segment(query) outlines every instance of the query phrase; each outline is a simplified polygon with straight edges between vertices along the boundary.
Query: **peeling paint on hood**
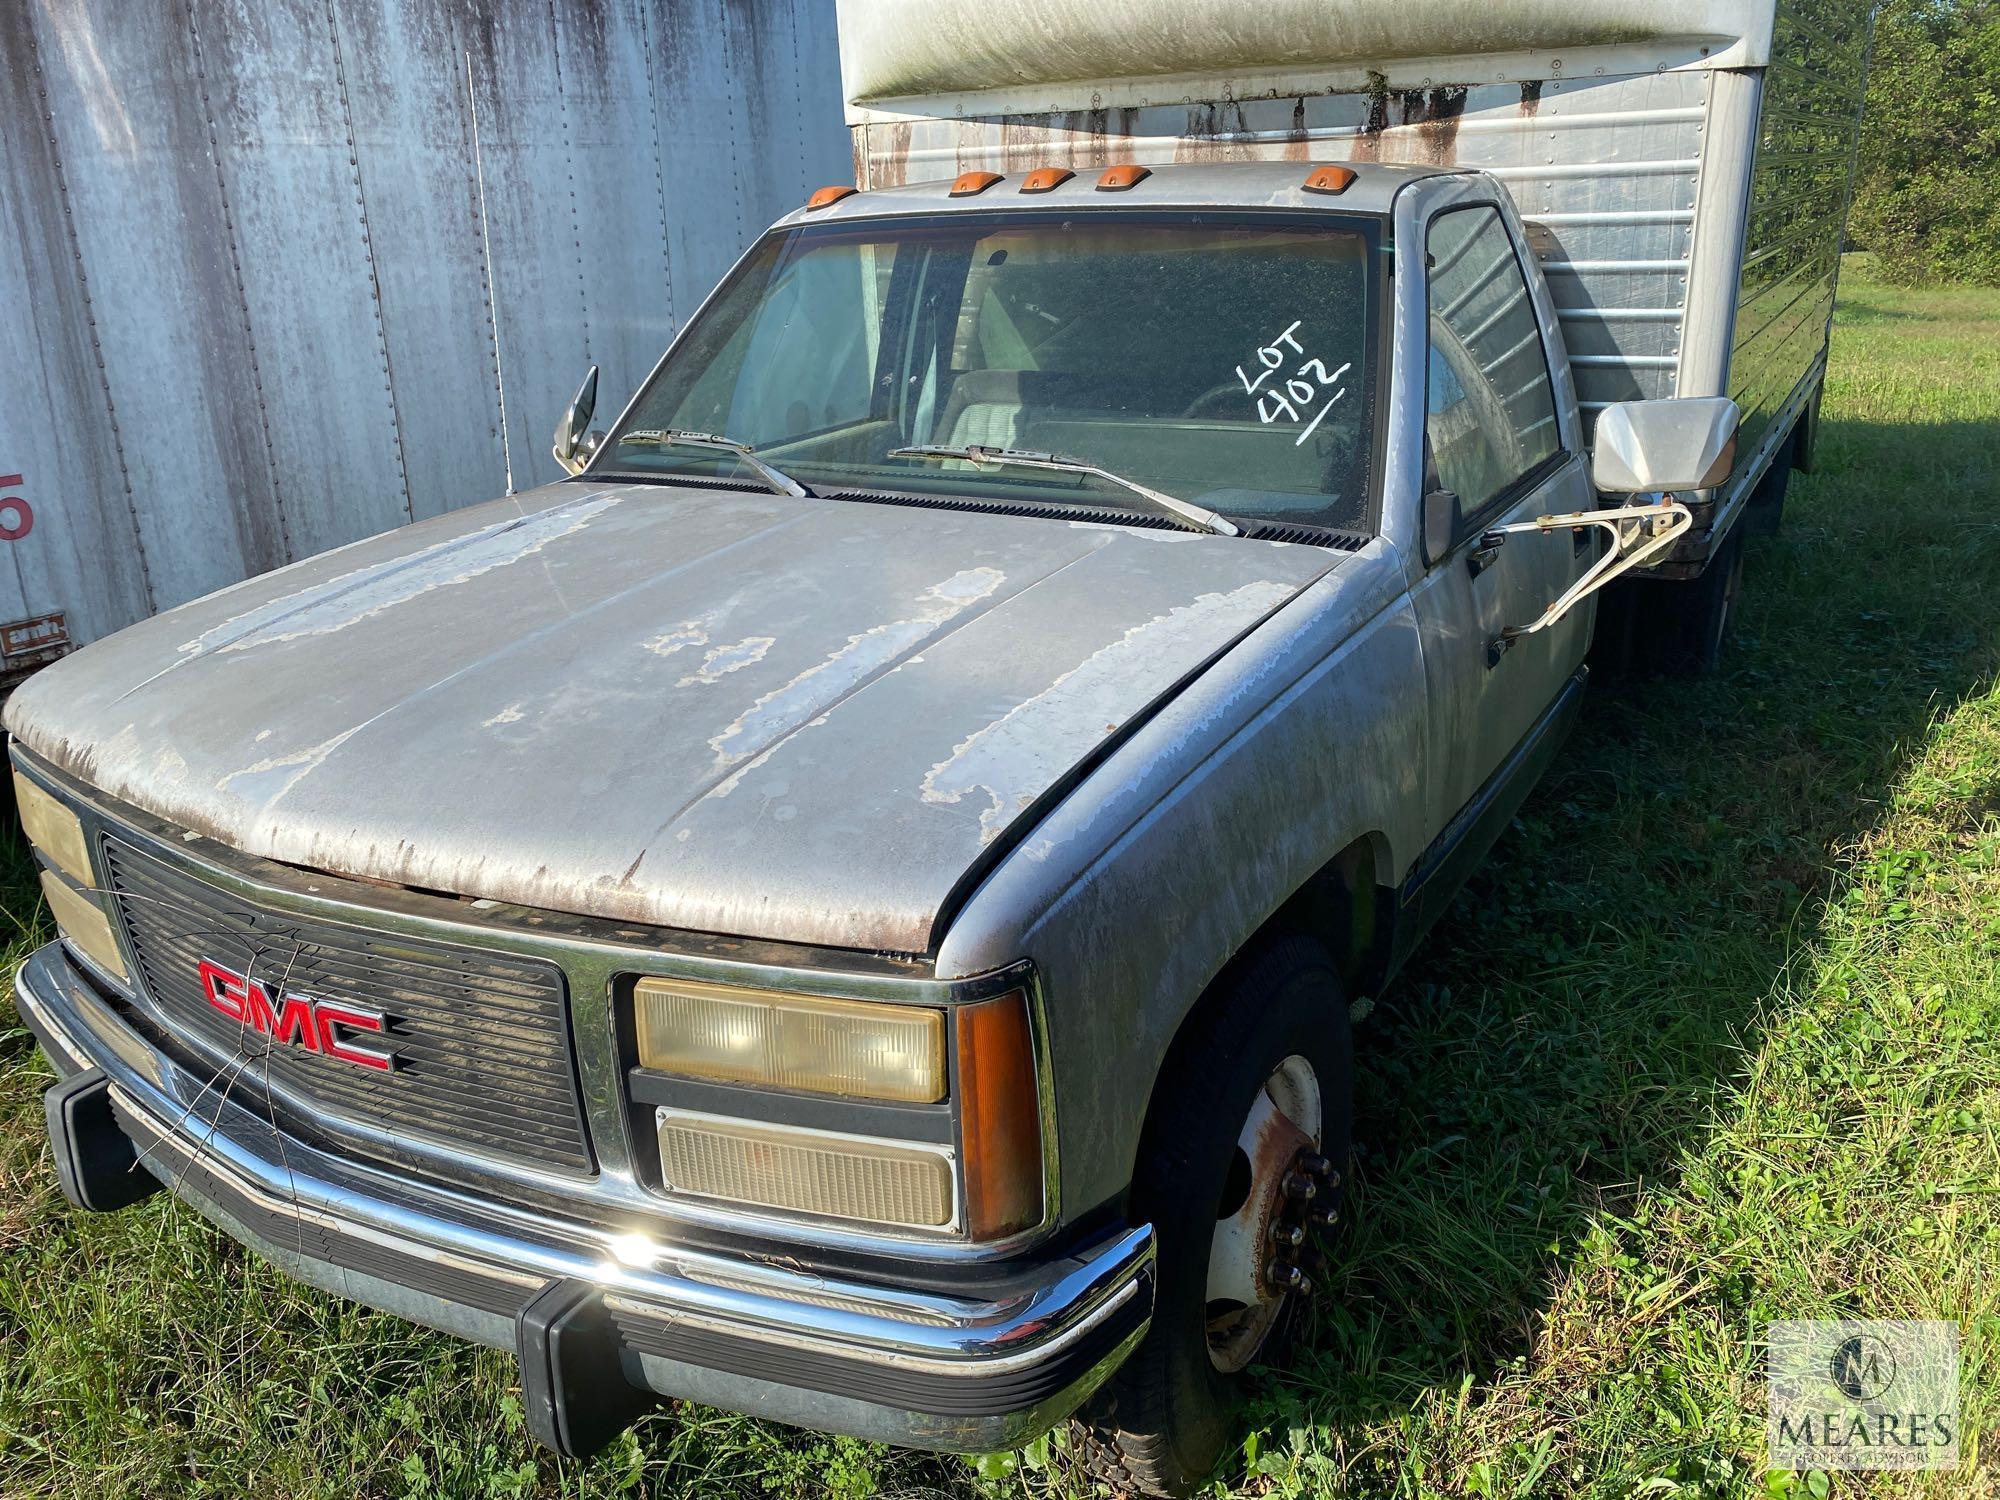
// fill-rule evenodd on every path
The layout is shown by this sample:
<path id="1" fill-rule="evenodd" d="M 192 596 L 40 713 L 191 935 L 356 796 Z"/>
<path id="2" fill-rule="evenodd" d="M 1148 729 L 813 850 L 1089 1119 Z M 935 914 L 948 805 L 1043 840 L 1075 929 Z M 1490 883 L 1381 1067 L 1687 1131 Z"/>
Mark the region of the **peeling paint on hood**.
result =
<path id="1" fill-rule="evenodd" d="M 566 483 L 387 534 L 197 601 L 89 647 L 28 681 L 8 706 L 7 723 L 30 748 L 99 789 L 247 852 L 318 869 L 613 919 L 814 944 L 919 951 L 958 879 L 1078 764 L 1207 660 L 1344 557 L 1322 549 L 1191 537 L 1184 546 L 1149 546 L 1155 533 L 1031 518 L 642 486 L 593 490 Z"/>
<path id="2" fill-rule="evenodd" d="M 987 800 L 979 815 L 982 845 L 998 837 L 1008 824 L 1068 768 L 1065 751 L 1115 732 L 1120 724 L 1104 719 L 1109 705 L 1119 701 L 1119 684 L 1145 672 L 1147 661 L 1163 656 L 1200 658 L 1213 638 L 1211 619 L 1241 620 L 1247 612 L 1265 613 L 1284 602 L 1294 591 L 1284 583 L 1248 583 L 1228 593 L 1206 593 L 1129 628 L 1044 688 L 956 745 L 949 758 L 931 767 L 921 786 L 925 801 L 955 803 L 972 794 Z"/>
<path id="3" fill-rule="evenodd" d="M 217 650 L 242 650 L 266 643 L 335 632 L 436 589 L 467 582 L 496 569 L 524 561 L 558 538 L 579 530 L 621 498 L 617 493 L 587 495 L 536 513 L 499 520 L 474 532 L 432 543 L 392 562 L 362 566 L 273 599 L 222 622 L 181 646 L 184 661 Z"/>

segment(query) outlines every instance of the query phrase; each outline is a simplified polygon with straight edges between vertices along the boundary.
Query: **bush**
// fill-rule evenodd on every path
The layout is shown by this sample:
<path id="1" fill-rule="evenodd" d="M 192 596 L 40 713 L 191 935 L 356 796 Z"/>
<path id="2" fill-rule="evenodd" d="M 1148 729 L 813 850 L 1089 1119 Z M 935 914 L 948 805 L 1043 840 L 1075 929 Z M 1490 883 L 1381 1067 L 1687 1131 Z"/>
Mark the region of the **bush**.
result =
<path id="1" fill-rule="evenodd" d="M 1855 245 L 1877 252 L 1879 273 L 1899 282 L 1956 281 L 2000 286 L 2000 4 L 1990 0 L 1888 0 L 1877 20 L 1862 132 L 1852 235 Z"/>

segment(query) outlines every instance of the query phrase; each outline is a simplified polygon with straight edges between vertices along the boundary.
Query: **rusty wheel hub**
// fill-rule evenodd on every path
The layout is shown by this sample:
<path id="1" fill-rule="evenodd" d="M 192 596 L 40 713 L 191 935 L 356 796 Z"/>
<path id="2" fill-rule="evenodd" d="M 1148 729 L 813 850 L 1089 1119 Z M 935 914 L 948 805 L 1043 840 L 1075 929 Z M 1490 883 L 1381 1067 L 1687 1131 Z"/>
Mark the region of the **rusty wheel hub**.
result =
<path id="1" fill-rule="evenodd" d="M 1219 1204 L 1207 1280 L 1207 1332 L 1211 1359 L 1218 1370 L 1231 1374 L 1250 1365 L 1275 1327 L 1288 1294 L 1309 1292 L 1322 1263 L 1311 1232 L 1334 1222 L 1333 1193 L 1339 1178 L 1331 1163 L 1318 1152 L 1323 1107 L 1317 1078 L 1308 1060 L 1293 1054 L 1276 1068 L 1253 1101 L 1238 1139 L 1235 1160 Z"/>

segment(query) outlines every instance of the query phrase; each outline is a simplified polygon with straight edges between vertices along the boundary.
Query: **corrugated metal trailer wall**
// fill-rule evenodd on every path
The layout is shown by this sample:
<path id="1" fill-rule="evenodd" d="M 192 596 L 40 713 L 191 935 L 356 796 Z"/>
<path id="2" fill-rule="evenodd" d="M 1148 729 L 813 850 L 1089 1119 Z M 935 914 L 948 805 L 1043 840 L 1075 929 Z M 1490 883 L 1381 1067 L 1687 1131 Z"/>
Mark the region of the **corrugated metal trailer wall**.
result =
<path id="1" fill-rule="evenodd" d="M 979 169 L 1018 172 L 1046 162 L 1082 170 L 1117 161 L 1268 159 L 1382 161 L 1482 168 L 1505 182 L 1527 223 L 1559 313 L 1587 419 L 1611 400 L 1732 393 L 1746 412 L 1737 470 L 1711 513 L 1726 523 L 1819 380 L 1848 199 L 1872 0 L 1723 0 L 1677 7 L 1516 2 L 1473 15 L 1443 0 L 1274 0 L 1199 24 L 1205 0 L 985 0 L 925 0 L 931 25 L 912 28 L 919 0 L 842 0 L 857 174 L 870 187 Z M 1083 58 L 1141 70 L 1082 83 Z M 1159 12 L 1151 32 L 1127 25 L 1142 3 Z M 1436 45 L 1466 49 L 1453 57 L 1426 55 Z"/>
<path id="2" fill-rule="evenodd" d="M 1709 72 L 1686 70 L 1400 90 L 1393 89 L 1031 115 L 872 122 L 855 126 L 856 167 L 867 187 L 949 175 L 976 168 L 1014 172 L 1046 162 L 1084 168 L 1119 161 L 1270 159 L 1406 162 L 1483 168 L 1506 182 L 1531 230 L 1561 316 L 1584 405 L 1590 412 L 1613 400 L 1674 395 L 1699 180 Z"/>
<path id="3" fill-rule="evenodd" d="M 0 623 L 59 611 L 79 643 L 260 570 L 405 522 L 558 476 L 548 446 L 555 421 L 588 362 L 603 366 L 604 401 L 615 409 L 749 238 L 813 187 L 848 175 L 832 0 L 175 0 L 21 0 L 0 6 L 0 221 L 14 248 L 0 257 L 0 548 Z"/>

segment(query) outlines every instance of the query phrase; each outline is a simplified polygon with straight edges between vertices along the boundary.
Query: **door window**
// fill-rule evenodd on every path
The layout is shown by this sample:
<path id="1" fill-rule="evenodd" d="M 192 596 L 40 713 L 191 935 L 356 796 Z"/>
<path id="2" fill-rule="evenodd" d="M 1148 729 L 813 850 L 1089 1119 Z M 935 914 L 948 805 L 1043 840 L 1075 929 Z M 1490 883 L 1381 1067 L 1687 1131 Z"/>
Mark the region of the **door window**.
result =
<path id="1" fill-rule="evenodd" d="M 1440 484 L 1458 495 L 1467 523 L 1559 451 L 1560 441 L 1549 371 L 1534 306 L 1510 236 L 1497 209 L 1485 205 L 1446 212 L 1433 221 L 1428 232 L 1429 348 L 1427 376 L 1427 433 Z"/>

